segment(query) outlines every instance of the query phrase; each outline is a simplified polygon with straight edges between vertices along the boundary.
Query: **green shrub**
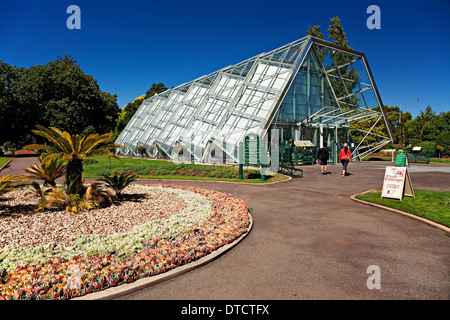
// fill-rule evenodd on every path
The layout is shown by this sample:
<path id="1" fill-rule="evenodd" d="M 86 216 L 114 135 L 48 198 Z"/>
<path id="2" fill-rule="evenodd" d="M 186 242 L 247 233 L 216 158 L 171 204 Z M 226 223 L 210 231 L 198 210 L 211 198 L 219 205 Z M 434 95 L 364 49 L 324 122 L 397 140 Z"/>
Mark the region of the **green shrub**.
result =
<path id="1" fill-rule="evenodd" d="M 136 175 L 127 174 L 122 172 L 123 173 L 117 174 L 117 173 L 111 176 L 105 175 L 102 176 L 104 177 L 98 180 L 105 182 L 109 187 L 110 187 L 114 190 L 115 194 L 118 198 L 121 198 L 121 193 L 125 187 L 126 187 L 132 182 L 136 180 L 138 176 Z"/>
<path id="2" fill-rule="evenodd" d="M 435 142 L 427 141 L 423 141 L 417 145 L 422 147 L 421 153 L 435 153 L 436 148 L 436 144 Z"/>

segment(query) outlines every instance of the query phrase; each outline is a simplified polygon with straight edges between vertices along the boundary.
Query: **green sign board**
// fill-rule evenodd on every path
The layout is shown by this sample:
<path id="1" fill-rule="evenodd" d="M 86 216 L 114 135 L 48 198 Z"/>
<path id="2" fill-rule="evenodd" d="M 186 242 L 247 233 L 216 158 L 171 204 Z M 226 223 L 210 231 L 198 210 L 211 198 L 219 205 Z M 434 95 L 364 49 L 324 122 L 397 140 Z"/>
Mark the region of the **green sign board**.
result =
<path id="1" fill-rule="evenodd" d="M 259 166 L 260 164 L 260 149 L 259 136 L 256 134 L 249 134 L 245 137 L 244 142 L 244 165 L 254 165 Z"/>
<path id="2" fill-rule="evenodd" d="M 407 153 L 405 152 L 397 152 L 396 157 L 395 166 L 398 166 L 403 167 L 408 165 Z"/>

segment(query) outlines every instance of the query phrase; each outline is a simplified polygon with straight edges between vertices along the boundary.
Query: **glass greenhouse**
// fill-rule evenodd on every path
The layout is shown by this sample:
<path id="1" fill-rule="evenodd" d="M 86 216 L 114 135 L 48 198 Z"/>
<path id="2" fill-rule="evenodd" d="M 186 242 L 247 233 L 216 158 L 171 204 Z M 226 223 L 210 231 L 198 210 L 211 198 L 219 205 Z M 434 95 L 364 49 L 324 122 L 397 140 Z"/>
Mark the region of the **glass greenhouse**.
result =
<path id="1" fill-rule="evenodd" d="M 307 140 L 318 149 L 326 142 L 330 152 L 331 162 L 336 162 L 336 157 L 343 143 L 348 142 L 354 158 L 362 157 L 378 150 L 392 141 L 392 131 L 366 58 L 364 54 L 311 36 L 307 36 L 267 53 L 263 53 L 235 65 L 227 67 L 154 96 L 144 101 L 115 142 L 125 146 L 117 151 L 123 155 L 137 155 L 137 146 L 144 146 L 149 156 L 155 158 L 174 158 L 182 154 L 198 162 L 211 162 L 211 155 L 219 151 L 221 155 L 220 162 L 239 163 L 239 143 L 249 134 L 257 134 L 261 139 L 269 138 L 273 129 L 278 129 L 279 143 Z"/>

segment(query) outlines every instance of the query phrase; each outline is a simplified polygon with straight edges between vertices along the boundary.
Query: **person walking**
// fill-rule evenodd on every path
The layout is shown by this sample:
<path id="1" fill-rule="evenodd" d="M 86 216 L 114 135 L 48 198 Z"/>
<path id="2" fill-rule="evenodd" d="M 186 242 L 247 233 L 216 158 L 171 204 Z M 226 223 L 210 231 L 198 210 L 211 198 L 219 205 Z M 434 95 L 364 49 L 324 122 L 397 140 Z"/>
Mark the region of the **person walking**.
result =
<path id="1" fill-rule="evenodd" d="M 327 171 L 327 162 L 329 158 L 329 154 L 326 143 L 324 143 L 322 148 L 319 149 L 318 154 L 318 160 L 320 160 L 321 170 L 321 174 L 324 175 L 328 174 Z"/>
<path id="2" fill-rule="evenodd" d="M 343 166 L 342 178 L 344 178 L 347 174 L 347 166 L 350 161 L 352 161 L 351 151 L 349 149 L 347 143 L 344 143 L 344 145 L 342 149 L 340 150 L 339 159 Z"/>

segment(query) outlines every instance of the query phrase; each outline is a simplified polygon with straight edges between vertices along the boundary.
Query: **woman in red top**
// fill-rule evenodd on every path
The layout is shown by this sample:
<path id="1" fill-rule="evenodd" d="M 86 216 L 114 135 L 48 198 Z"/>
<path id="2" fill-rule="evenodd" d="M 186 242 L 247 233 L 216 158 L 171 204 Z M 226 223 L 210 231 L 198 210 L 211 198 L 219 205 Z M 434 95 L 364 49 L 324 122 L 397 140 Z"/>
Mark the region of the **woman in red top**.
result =
<path id="1" fill-rule="evenodd" d="M 350 160 L 351 162 L 352 160 L 351 152 L 348 148 L 348 147 L 347 143 L 344 143 L 344 149 L 343 147 L 340 151 L 339 157 L 339 161 L 342 163 L 343 167 L 342 177 L 344 178 L 347 174 L 347 166 Z"/>

